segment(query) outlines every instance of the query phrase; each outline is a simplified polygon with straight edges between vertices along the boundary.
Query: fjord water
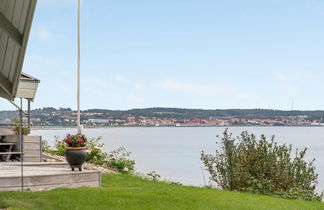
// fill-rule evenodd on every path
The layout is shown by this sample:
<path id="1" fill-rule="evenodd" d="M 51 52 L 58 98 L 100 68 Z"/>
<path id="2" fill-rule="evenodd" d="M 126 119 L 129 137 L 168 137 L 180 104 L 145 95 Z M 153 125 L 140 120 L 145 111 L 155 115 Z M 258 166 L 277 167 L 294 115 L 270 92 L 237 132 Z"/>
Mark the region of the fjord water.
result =
<path id="1" fill-rule="evenodd" d="M 104 150 L 108 152 L 118 147 L 123 146 L 132 153 L 130 157 L 136 161 L 136 167 L 138 171 L 143 172 L 155 171 L 167 180 L 180 182 L 187 185 L 192 185 L 201 186 L 205 184 L 203 174 L 206 176 L 206 183 L 208 183 L 208 173 L 202 170 L 203 166 L 200 160 L 200 154 L 202 150 L 212 154 L 217 147 L 216 142 L 220 142 L 220 138 L 215 137 L 218 135 L 222 137 L 225 127 L 163 127 L 141 128 L 131 127 L 133 128 L 93 128 L 85 129 L 84 132 L 88 137 L 96 137 L 101 136 L 105 145 Z M 317 171 L 319 174 L 319 190 L 324 190 L 324 127 L 230 127 L 229 130 L 235 136 L 239 135 L 242 131 L 247 131 L 258 135 L 264 134 L 270 139 L 273 134 L 277 142 L 281 144 L 291 144 L 296 148 L 301 148 L 306 147 L 309 149 L 306 156 L 307 160 L 316 159 L 315 163 Z M 58 136 L 62 140 L 67 133 L 76 133 L 76 129 L 46 129 L 42 130 L 33 130 L 31 134 L 40 135 L 52 145 L 54 144 L 54 136 Z"/>

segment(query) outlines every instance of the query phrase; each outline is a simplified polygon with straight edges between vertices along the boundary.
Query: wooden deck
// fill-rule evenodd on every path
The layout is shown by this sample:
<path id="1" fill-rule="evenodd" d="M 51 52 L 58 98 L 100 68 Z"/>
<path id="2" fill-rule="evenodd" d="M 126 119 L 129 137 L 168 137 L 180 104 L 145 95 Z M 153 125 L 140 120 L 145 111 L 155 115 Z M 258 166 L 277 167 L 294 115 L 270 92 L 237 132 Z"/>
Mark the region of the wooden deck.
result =
<path id="1" fill-rule="evenodd" d="M 66 163 L 62 163 L 30 162 L 24 162 L 23 171 L 24 175 L 23 182 L 24 187 L 24 191 L 33 191 L 48 190 L 60 187 L 79 187 L 83 186 L 92 187 L 99 187 L 101 184 L 101 176 L 100 172 L 94 171 L 71 171 Z M 21 167 L 19 162 L 12 162 L 10 163 L 0 163 L 0 191 L 21 191 L 22 189 Z"/>
<path id="2" fill-rule="evenodd" d="M 24 161 L 31 162 L 37 162 L 42 161 L 42 154 L 41 149 L 42 151 L 41 144 L 41 137 L 39 136 L 23 136 L 24 146 Z M 11 152 L 20 152 L 20 140 L 18 135 L 3 135 L 2 141 L 1 143 L 5 144 L 12 143 L 16 145 L 12 148 Z M 0 146 L 6 146 L 1 144 L 0 144 Z"/>

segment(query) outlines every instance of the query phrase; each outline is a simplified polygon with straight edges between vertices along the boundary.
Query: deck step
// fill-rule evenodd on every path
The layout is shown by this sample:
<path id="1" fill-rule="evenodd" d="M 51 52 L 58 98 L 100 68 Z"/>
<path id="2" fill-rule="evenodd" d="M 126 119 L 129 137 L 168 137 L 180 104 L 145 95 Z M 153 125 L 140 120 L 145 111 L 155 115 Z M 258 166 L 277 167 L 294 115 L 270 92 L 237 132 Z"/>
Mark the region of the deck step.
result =
<path id="1" fill-rule="evenodd" d="M 101 184 L 101 176 L 100 172 L 94 171 L 75 171 L 73 172 L 69 169 L 60 168 L 46 167 L 28 166 L 30 167 L 23 167 L 24 173 L 23 183 L 25 191 L 31 191 L 46 190 L 53 189 L 59 187 L 79 187 L 83 186 L 92 187 L 99 187 Z M 7 164 L 0 165 L 0 191 L 17 191 L 21 190 L 22 181 L 21 174 L 21 170 L 20 166 L 16 166 Z"/>
<path id="2" fill-rule="evenodd" d="M 15 145 L 15 143 L 0 143 L 0 146 L 4 145 L 2 146 L 10 145 L 8 146 L 12 145 Z"/>
<path id="3" fill-rule="evenodd" d="M 24 154 L 21 152 L 0 152 L 0 155 L 11 155 L 20 154 Z"/>
<path id="4" fill-rule="evenodd" d="M 43 167 L 60 168 L 70 168 L 67 162 L 30 162 L 26 161 L 26 157 L 25 155 L 23 165 L 26 167 L 32 166 L 37 167 Z M 2 162 L 4 163 L 0 163 L 0 167 L 3 166 L 19 166 L 22 164 L 19 162 Z"/>

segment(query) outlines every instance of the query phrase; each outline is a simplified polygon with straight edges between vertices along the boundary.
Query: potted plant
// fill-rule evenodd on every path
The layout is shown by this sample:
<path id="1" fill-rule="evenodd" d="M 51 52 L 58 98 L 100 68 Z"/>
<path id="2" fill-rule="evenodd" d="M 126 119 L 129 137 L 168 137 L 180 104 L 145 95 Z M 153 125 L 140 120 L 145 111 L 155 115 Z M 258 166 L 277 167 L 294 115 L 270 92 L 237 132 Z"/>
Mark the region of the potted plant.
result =
<path id="1" fill-rule="evenodd" d="M 87 139 L 84 135 L 78 134 L 75 135 L 67 134 L 66 138 L 62 141 L 64 141 L 66 145 L 65 155 L 66 159 L 70 166 L 73 172 L 74 168 L 78 168 L 80 172 L 81 170 L 82 172 L 82 166 L 85 161 L 87 155 L 86 146 Z"/>

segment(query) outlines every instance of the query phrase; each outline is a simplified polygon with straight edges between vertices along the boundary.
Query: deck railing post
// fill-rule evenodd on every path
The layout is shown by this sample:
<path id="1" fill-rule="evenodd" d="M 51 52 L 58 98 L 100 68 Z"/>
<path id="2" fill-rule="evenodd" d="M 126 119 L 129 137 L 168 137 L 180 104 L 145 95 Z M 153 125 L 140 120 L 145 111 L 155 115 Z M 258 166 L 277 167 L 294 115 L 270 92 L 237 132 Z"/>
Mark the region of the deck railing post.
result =
<path id="1" fill-rule="evenodd" d="M 28 121 L 28 134 L 30 134 L 31 126 L 31 121 L 30 123 L 31 115 L 31 104 L 30 99 L 26 100 L 28 101 L 28 117 L 27 115 L 28 119 L 27 117 Z"/>
<path id="2" fill-rule="evenodd" d="M 23 127 L 22 128 L 23 120 L 23 114 L 22 110 L 23 110 L 22 98 L 20 98 L 20 108 L 19 112 L 20 118 L 19 133 L 20 143 L 20 153 L 21 169 L 21 190 L 24 191 L 24 181 L 23 176 L 24 178 L 23 161 L 23 153 L 24 155 L 23 151 L 24 149 L 23 140 L 23 133 L 22 135 Z"/>

